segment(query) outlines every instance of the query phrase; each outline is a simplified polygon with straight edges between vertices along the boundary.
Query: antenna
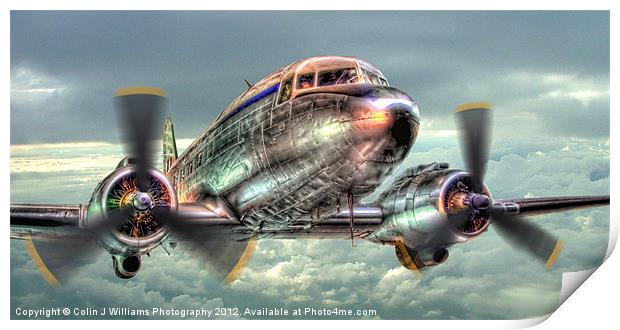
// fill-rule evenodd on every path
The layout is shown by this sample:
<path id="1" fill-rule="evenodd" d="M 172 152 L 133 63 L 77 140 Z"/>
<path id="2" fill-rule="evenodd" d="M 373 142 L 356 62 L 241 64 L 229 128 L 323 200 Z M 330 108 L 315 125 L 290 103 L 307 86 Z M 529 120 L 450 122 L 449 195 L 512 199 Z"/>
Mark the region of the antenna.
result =
<path id="1" fill-rule="evenodd" d="M 253 86 L 248 80 L 244 79 L 245 84 L 248 86 L 248 89 L 252 88 Z"/>
<path id="2" fill-rule="evenodd" d="M 349 214 L 350 234 L 351 242 L 352 247 L 354 247 L 354 232 L 353 227 L 354 223 L 353 206 L 353 197 L 351 192 L 348 192 L 347 200 L 348 204 Z"/>

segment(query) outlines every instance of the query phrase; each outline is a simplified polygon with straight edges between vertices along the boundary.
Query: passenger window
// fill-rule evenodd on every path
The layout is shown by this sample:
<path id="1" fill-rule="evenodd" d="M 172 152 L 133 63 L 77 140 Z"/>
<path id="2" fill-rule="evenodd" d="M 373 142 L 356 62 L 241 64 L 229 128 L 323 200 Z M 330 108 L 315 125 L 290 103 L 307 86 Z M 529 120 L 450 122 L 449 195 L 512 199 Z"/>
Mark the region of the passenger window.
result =
<path id="1" fill-rule="evenodd" d="M 288 81 L 283 82 L 280 91 L 279 100 L 278 98 L 278 103 L 282 103 L 287 101 L 290 100 L 291 96 L 292 88 L 292 79 L 286 80 Z"/>
<path id="2" fill-rule="evenodd" d="M 339 70 L 323 72 L 319 74 L 318 83 L 318 87 L 327 86 L 342 84 L 348 84 L 352 83 L 357 82 L 358 78 L 355 68 L 349 68 L 345 69 L 339 69 Z"/>
<path id="3" fill-rule="evenodd" d="M 315 77 L 314 73 L 309 73 L 307 74 L 299 75 L 297 79 L 297 84 L 296 88 L 299 89 L 305 89 L 314 87 L 314 83 Z"/>

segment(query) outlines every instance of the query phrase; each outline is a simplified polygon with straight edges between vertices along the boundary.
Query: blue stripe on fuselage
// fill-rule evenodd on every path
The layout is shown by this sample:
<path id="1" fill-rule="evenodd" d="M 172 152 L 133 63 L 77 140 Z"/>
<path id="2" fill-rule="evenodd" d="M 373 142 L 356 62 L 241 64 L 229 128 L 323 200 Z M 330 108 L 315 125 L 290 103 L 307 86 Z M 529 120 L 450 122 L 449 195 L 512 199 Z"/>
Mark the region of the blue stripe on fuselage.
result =
<path id="1" fill-rule="evenodd" d="M 265 97 L 277 91 L 279 87 L 279 83 L 276 84 L 264 90 L 247 100 L 235 109 L 228 114 L 220 123 L 225 121 L 227 120 L 250 105 L 259 101 Z"/>

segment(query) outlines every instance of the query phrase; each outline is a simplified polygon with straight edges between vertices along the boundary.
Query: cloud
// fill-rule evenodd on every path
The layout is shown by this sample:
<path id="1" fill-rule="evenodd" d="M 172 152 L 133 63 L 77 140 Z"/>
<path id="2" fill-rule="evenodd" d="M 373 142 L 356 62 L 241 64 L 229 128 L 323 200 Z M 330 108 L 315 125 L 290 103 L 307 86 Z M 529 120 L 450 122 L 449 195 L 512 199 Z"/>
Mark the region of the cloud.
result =
<path id="1" fill-rule="evenodd" d="M 369 61 L 384 71 L 391 84 L 414 96 L 421 106 L 423 120 L 434 119 L 433 129 L 450 129 L 453 121 L 445 119 L 457 103 L 481 99 L 487 100 L 506 110 L 501 115 L 525 135 L 533 133 L 545 135 L 547 126 L 554 127 L 553 134 L 567 132 L 557 120 L 562 118 L 574 124 L 570 132 L 586 136 L 605 135 L 608 120 L 609 102 L 603 98 L 609 89 L 609 14 L 605 12 L 514 12 L 352 12 L 254 12 L 250 14 L 241 12 L 35 12 L 11 13 L 11 83 L 14 90 L 54 90 L 55 97 L 29 98 L 32 102 L 22 103 L 17 95 L 12 96 L 12 143 L 26 143 L 72 141 L 117 141 L 112 95 L 118 87 L 136 85 L 156 85 L 168 90 L 168 110 L 174 119 L 178 138 L 195 137 L 237 96 L 246 90 L 242 80 L 257 81 L 269 73 L 296 60 L 320 54 L 352 55 Z M 534 107 L 541 115 L 516 123 L 523 115 L 522 106 Z M 27 93 L 46 95 L 50 92 Z M 305 26 L 301 30 L 290 26 Z"/>
<path id="2" fill-rule="evenodd" d="M 53 102 L 58 102 L 62 95 L 66 87 L 57 80 L 52 77 L 36 73 L 27 68 L 16 68 L 11 77 L 11 102 L 17 106 L 25 104 L 29 104 L 38 105 Z"/>

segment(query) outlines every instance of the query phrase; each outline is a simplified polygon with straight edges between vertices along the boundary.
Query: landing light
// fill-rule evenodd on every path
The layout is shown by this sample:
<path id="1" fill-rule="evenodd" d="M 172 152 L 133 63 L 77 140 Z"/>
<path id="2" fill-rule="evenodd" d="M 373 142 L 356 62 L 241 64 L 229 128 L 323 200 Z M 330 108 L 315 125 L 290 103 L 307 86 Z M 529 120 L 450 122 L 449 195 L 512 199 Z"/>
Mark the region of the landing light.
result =
<path id="1" fill-rule="evenodd" d="M 369 111 L 364 114 L 363 119 L 368 120 L 370 120 L 375 123 L 384 123 L 389 120 L 389 115 L 387 112 L 383 111 Z"/>

